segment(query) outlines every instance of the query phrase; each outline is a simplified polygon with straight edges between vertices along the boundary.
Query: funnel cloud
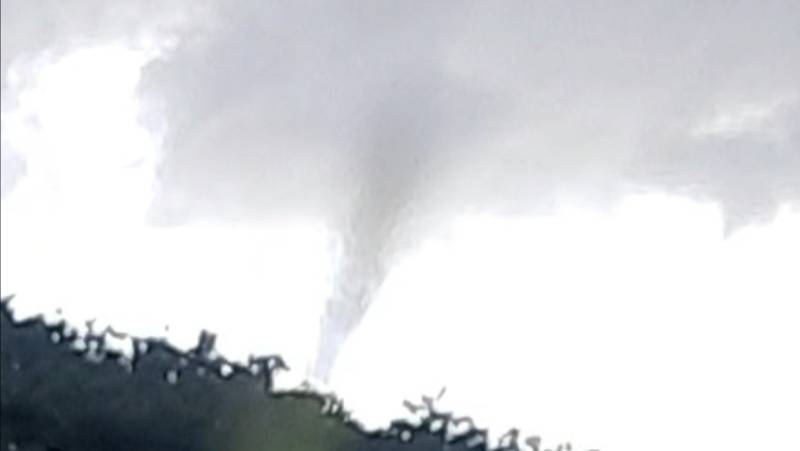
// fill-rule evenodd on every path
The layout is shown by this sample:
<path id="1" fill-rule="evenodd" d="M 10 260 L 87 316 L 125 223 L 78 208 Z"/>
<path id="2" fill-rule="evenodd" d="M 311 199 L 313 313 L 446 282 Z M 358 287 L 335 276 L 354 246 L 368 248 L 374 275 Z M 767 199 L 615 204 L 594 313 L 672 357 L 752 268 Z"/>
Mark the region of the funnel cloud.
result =
<path id="1" fill-rule="evenodd" d="M 800 11 L 796 2 L 683 3 L 664 6 L 648 2 L 631 7 L 620 2 L 573 8 L 547 2 L 461 3 L 334 3 L 228 2 L 214 5 L 205 25 L 181 41 L 169 57 L 146 68 L 141 93 L 161 103 L 169 129 L 162 167 L 161 190 L 151 209 L 154 221 L 187 221 L 208 216 L 233 222 L 289 215 L 321 217 L 341 235 L 342 257 L 323 324 L 315 376 L 324 380 L 343 340 L 360 321 L 398 250 L 412 245 L 418 235 L 411 226 L 473 209 L 498 213 L 537 214 L 562 201 L 603 209 L 628 191 L 639 189 L 665 189 L 722 204 L 729 229 L 770 218 L 782 203 L 797 201 L 800 190 L 798 58 L 787 58 L 787 50 L 800 48 L 797 27 Z"/>
<path id="2" fill-rule="evenodd" d="M 339 237 L 339 253 L 330 296 L 320 327 L 319 350 L 312 377 L 324 383 L 349 335 L 360 325 L 394 261 L 452 216 L 469 211 L 535 216 L 564 203 L 594 209 L 610 208 L 627 193 L 650 190 L 666 191 L 720 204 L 729 234 L 745 225 L 770 220 L 783 204 L 797 205 L 800 195 L 800 2 L 789 0 L 726 2 L 584 2 L 579 6 L 547 1 L 463 2 L 329 2 L 227 1 L 132 3 L 79 2 L 67 13 L 50 2 L 2 0 L 3 109 L 11 108 L 16 90 L 10 73 L 24 74 L 27 60 L 45 51 L 56 53 L 93 42 L 137 37 L 164 42 L 164 51 L 144 67 L 137 93 L 146 107 L 143 121 L 163 131 L 154 197 L 147 210 L 148 224 L 164 228 L 193 223 L 258 224 L 286 218 L 320 220 Z M 25 153 L 3 141 L 2 193 L 8 198 L 25 172 Z M 43 33 L 40 18 L 53 25 Z"/>

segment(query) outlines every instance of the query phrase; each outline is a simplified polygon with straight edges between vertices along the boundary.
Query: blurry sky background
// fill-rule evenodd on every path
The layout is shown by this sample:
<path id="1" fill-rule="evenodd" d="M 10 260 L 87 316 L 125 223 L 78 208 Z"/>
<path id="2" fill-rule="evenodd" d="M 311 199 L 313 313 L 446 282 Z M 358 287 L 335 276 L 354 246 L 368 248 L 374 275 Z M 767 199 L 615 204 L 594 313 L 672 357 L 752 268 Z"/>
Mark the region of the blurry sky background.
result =
<path id="1" fill-rule="evenodd" d="M 401 402 L 448 388 L 440 402 L 501 433 L 511 425 L 554 442 L 612 450 L 797 449 L 800 418 L 800 349 L 800 278 L 800 3 L 793 1 L 554 2 L 550 1 L 461 2 L 97 1 L 2 0 L 2 295 L 17 294 L 12 306 L 22 315 L 39 313 L 140 335 L 167 336 L 180 346 L 192 346 L 201 328 L 220 333 L 219 345 L 229 356 L 281 352 L 293 369 L 282 381 L 289 387 L 307 379 L 339 393 L 361 421 L 376 427 L 403 413 Z"/>

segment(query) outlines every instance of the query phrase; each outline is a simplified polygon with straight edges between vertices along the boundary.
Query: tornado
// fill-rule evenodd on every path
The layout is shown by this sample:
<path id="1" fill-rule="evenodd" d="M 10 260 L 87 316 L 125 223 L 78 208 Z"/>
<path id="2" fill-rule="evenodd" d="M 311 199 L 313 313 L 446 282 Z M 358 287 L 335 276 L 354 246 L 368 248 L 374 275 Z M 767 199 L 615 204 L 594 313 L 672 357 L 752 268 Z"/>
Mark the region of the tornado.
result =
<path id="1" fill-rule="evenodd" d="M 411 218 L 410 207 L 417 197 L 423 181 L 422 176 L 431 165 L 430 152 L 437 133 L 437 95 L 435 87 L 408 74 L 401 74 L 392 88 L 386 90 L 387 95 L 379 98 L 364 120 L 364 131 L 356 142 L 358 159 L 353 170 L 358 175 L 357 190 L 350 208 L 340 219 L 338 227 L 342 237 L 342 252 L 334 274 L 334 286 L 321 321 L 317 358 L 312 370 L 314 380 L 324 383 L 328 381 L 337 357 L 351 334 L 361 323 L 386 277 Z"/>

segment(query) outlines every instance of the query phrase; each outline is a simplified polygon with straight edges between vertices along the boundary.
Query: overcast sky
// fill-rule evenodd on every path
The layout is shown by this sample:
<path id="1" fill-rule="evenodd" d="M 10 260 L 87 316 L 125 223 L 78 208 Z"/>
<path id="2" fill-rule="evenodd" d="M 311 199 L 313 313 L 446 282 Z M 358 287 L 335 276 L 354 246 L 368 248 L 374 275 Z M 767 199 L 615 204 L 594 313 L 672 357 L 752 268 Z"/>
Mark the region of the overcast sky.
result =
<path id="1" fill-rule="evenodd" d="M 382 184 L 386 198 L 439 197 L 451 207 L 505 203 L 513 210 L 548 203 L 561 190 L 598 202 L 614 197 L 623 182 L 663 186 L 719 200 L 731 214 L 745 221 L 770 216 L 780 202 L 798 199 L 796 144 L 798 116 L 798 5 L 792 1 L 655 3 L 604 2 L 568 8 L 555 2 L 503 2 L 502 6 L 439 1 L 435 4 L 336 2 L 194 2 L 191 9 L 174 2 L 113 3 L 82 1 L 66 7 L 57 2 L 3 2 L 3 68 L 48 49 L 56 53 L 92 43 L 140 39 L 143 33 L 176 40 L 175 47 L 143 69 L 141 96 L 158 104 L 170 126 L 162 166 L 164 195 L 154 205 L 154 217 L 179 221 L 209 215 L 238 218 L 342 208 L 364 183 Z"/>
<path id="2" fill-rule="evenodd" d="M 27 289 L 40 294 L 29 306 L 71 301 L 83 316 L 129 308 L 105 298 L 136 299 L 139 295 L 170 299 L 163 321 L 173 321 L 194 302 L 214 304 L 184 326 L 191 337 L 201 320 L 213 321 L 220 297 L 238 298 L 223 316 L 242 327 L 228 325 L 247 352 L 293 352 L 317 355 L 301 373 L 346 389 L 358 378 L 332 375 L 340 353 L 352 363 L 361 336 L 385 323 L 405 324 L 391 317 L 432 309 L 441 321 L 463 308 L 475 318 L 536 315 L 517 304 L 557 303 L 555 325 L 572 321 L 567 313 L 595 301 L 607 320 L 629 314 L 634 298 L 653 297 L 630 323 L 659 324 L 659 302 L 676 303 L 673 320 L 703 310 L 713 322 L 731 295 L 744 305 L 736 318 L 745 321 L 756 302 L 768 302 L 784 320 L 800 291 L 788 275 L 799 233 L 795 229 L 800 191 L 800 2 L 792 1 L 553 2 L 549 1 L 460 2 L 238 1 L 144 2 L 2 0 L 2 188 L 4 227 L 3 294 L 17 291 L 23 304 Z M 485 360 L 521 351 L 542 332 L 512 335 L 485 341 Z M 297 326 L 268 338 L 245 313 L 263 308 Z M 53 293 L 35 285 L 54 276 L 73 292 L 46 302 Z M 580 443 L 581 430 L 552 421 L 552 431 Z M 603 281 L 595 291 L 567 288 L 598 277 Z M 462 337 L 476 332 L 437 324 L 428 326 Z M 92 293 L 104 306 L 80 301 L 75 293 Z M 484 307 L 453 303 L 456 293 Z M 515 413 L 497 424 L 528 421 Z M 91 287 L 101 265 L 106 282 Z M 608 449 L 631 449 L 610 437 Z M 559 393 L 581 393 L 569 383 Z M 318 340 L 333 347 L 319 351 Z"/>

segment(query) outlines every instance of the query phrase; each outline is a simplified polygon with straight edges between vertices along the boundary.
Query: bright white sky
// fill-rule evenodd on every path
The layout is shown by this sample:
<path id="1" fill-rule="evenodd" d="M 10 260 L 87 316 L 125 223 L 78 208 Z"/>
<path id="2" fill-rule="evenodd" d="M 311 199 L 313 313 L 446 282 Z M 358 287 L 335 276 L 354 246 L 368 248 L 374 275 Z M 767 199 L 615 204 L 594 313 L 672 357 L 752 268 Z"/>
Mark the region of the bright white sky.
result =
<path id="1" fill-rule="evenodd" d="M 329 384 L 365 424 L 378 427 L 404 412 L 400 402 L 448 388 L 440 404 L 471 416 L 497 434 L 512 426 L 543 437 L 546 445 L 570 440 L 576 447 L 621 451 L 798 449 L 800 416 L 799 303 L 800 213 L 784 204 L 770 221 L 742 227 L 726 238 L 723 212 L 717 203 L 652 190 L 627 193 L 610 209 L 577 208 L 565 201 L 545 215 L 501 216 L 478 212 L 453 216 L 443 227 L 400 254 L 360 328 L 348 339 Z M 20 317 L 41 313 L 54 320 L 57 307 L 76 326 L 89 319 L 135 335 L 167 336 L 181 347 L 191 346 L 202 328 L 218 333 L 220 350 L 236 359 L 259 353 L 282 353 L 293 370 L 279 381 L 289 387 L 305 379 L 314 358 L 320 315 L 331 290 L 338 249 L 336 232 L 313 220 L 262 221 L 235 225 L 207 220 L 171 227 L 154 227 L 146 221 L 164 138 L 141 124 L 137 86 L 143 65 L 158 53 L 115 44 L 85 48 L 32 62 L 34 77 L 7 76 L 18 100 L 2 109 L 3 142 L 25 157 L 25 174 L 2 203 L 2 295 L 17 294 L 12 306 Z M 725 111 L 690 129 L 699 134 L 730 134 L 771 126 L 769 110 Z"/>

